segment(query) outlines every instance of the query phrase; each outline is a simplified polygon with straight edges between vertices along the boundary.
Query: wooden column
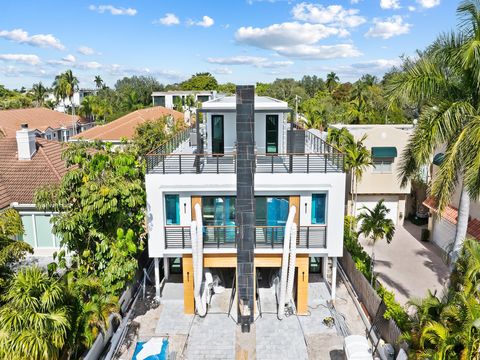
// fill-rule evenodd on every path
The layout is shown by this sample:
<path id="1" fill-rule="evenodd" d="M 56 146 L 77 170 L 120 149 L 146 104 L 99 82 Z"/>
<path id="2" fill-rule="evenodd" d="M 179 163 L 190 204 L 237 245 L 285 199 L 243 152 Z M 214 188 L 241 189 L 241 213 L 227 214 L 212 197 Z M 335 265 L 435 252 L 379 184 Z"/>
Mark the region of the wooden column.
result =
<path id="1" fill-rule="evenodd" d="M 193 260 L 191 254 L 184 254 L 182 258 L 183 277 L 184 295 L 184 314 L 195 314 L 194 292 L 193 271 Z"/>
<path id="2" fill-rule="evenodd" d="M 294 218 L 294 222 L 296 223 L 299 228 L 300 224 L 300 210 L 301 212 L 300 205 L 300 196 L 289 196 L 289 208 L 293 206 L 297 207 L 296 208 L 296 213 Z"/>
<path id="3" fill-rule="evenodd" d="M 191 196 L 191 221 L 193 221 L 196 219 L 195 214 L 195 205 L 198 204 L 199 204 L 202 209 L 202 200 L 201 196 Z"/>
<path id="4" fill-rule="evenodd" d="M 297 305 L 296 303 L 297 311 L 298 315 L 307 315 L 308 311 L 308 294 L 309 272 L 309 258 L 308 254 L 303 254 L 301 255 L 297 254 L 296 262 L 297 264 Z"/>

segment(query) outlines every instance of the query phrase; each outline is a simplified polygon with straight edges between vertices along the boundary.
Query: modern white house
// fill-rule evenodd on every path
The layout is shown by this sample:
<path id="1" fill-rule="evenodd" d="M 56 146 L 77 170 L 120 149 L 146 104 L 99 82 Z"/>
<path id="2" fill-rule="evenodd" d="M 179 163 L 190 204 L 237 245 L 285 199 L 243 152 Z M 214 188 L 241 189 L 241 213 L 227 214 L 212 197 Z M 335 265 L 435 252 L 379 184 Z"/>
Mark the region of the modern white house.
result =
<path id="1" fill-rule="evenodd" d="M 203 103 L 211 100 L 217 98 L 217 91 L 184 91 L 180 90 L 178 91 L 174 91 L 152 92 L 152 105 L 165 107 L 169 109 L 173 109 L 177 101 L 181 101 L 185 107 L 187 96 L 194 96 L 195 102 L 199 102 Z"/>
<path id="2" fill-rule="evenodd" d="M 50 220 L 53 213 L 38 210 L 34 203 L 35 192 L 40 187 L 59 183 L 62 177 L 67 171 L 65 163 L 61 158 L 62 144 L 56 141 L 50 141 L 36 136 L 36 131 L 29 128 L 27 124 L 23 124 L 16 132 L 16 136 L 0 138 L 0 209 L 13 208 L 19 212 L 23 223 L 25 233 L 19 237 L 33 247 L 35 256 L 51 256 L 59 247 L 59 240 L 52 232 L 52 226 Z"/>
<path id="3" fill-rule="evenodd" d="M 98 89 L 94 89 L 82 88 L 75 92 L 74 92 L 71 102 L 69 98 L 65 99 L 59 99 L 54 109 L 56 111 L 64 113 L 74 105 L 77 110 L 79 108 L 83 100 L 87 96 L 92 96 L 97 94 Z M 49 93 L 46 100 L 57 101 L 56 97 L 53 93 Z"/>
<path id="4" fill-rule="evenodd" d="M 407 205 L 409 196 L 411 192 L 411 184 L 402 187 L 398 177 L 401 155 L 413 131 L 413 125 L 405 124 L 396 124 L 382 125 L 378 124 L 358 125 L 352 125 L 334 124 L 330 126 L 338 129 L 345 128 L 358 140 L 365 136 L 364 144 L 371 153 L 372 159 L 374 166 L 368 167 L 357 185 L 356 192 L 358 196 L 356 213 L 358 214 L 362 207 L 373 208 L 379 200 L 384 199 L 385 206 L 390 210 L 388 216 L 393 220 L 396 225 L 402 225 L 406 216 L 411 212 Z M 352 209 L 351 196 L 355 189 L 350 186 L 350 178 L 347 181 L 347 212 L 350 213 Z"/>
<path id="5" fill-rule="evenodd" d="M 254 96 L 254 86 L 239 86 L 236 95 L 205 101 L 196 116 L 201 113 L 204 123 L 197 122 L 195 133 L 186 132 L 147 155 L 146 189 L 147 193 L 148 245 L 149 254 L 155 261 L 157 297 L 160 293 L 159 278 L 159 261 L 163 259 L 166 279 L 173 264 L 181 264 L 183 284 L 185 313 L 203 314 L 206 310 L 200 288 L 208 287 L 210 275 L 220 268 L 224 274 L 229 271 L 238 294 L 235 298 L 242 327 L 252 315 L 258 299 L 259 280 L 268 278 L 278 286 L 278 304 L 291 298 L 298 314 L 307 314 L 309 273 L 316 271 L 327 279 L 327 266 L 332 266 L 330 282 L 335 284 L 337 258 L 343 256 L 343 226 L 346 176 L 343 170 L 343 154 L 312 133 L 299 128 L 289 121 L 292 112 L 286 102 L 267 97 Z M 335 299 L 335 286 L 331 286 L 331 297 Z M 283 306 L 278 305 L 279 314 L 283 314 Z"/>

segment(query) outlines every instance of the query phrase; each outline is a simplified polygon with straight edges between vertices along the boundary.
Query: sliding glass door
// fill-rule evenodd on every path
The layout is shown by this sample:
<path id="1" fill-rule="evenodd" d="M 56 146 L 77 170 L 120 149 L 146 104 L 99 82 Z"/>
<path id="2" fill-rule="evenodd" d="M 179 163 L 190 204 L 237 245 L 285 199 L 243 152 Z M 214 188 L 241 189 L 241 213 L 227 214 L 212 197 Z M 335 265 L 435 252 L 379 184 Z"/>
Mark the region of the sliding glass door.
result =
<path id="1" fill-rule="evenodd" d="M 204 243 L 231 243 L 235 242 L 235 197 L 227 196 L 214 197 L 212 196 L 202 197 L 202 207 L 204 230 Z"/>
<path id="2" fill-rule="evenodd" d="M 212 115 L 212 154 L 224 154 L 224 115 Z"/>
<path id="3" fill-rule="evenodd" d="M 278 115 L 266 115 L 266 153 L 278 153 Z"/>

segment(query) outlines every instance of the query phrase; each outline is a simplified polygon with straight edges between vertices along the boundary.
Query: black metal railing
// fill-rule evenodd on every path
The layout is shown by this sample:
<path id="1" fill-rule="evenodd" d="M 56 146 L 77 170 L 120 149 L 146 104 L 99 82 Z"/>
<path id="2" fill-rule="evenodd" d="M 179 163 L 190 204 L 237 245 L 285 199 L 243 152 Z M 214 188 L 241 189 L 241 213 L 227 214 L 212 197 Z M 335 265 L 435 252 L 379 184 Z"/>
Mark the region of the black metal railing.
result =
<path id="1" fill-rule="evenodd" d="M 236 248 L 236 243 L 235 236 L 236 226 L 204 226 L 203 229 L 204 248 Z M 297 247 L 303 249 L 322 249 L 326 248 L 326 243 L 327 227 L 322 225 L 314 225 L 310 226 L 299 226 L 297 232 Z M 285 232 L 285 227 L 281 226 L 255 226 L 255 247 L 264 249 L 271 248 L 282 248 Z M 165 249 L 180 249 L 191 248 L 190 226 L 165 226 Z"/>
<path id="2" fill-rule="evenodd" d="M 189 127 L 183 130 L 182 130 L 153 150 L 149 152 L 146 156 L 147 164 L 147 172 L 149 172 L 160 164 L 165 158 L 160 155 L 169 154 L 176 150 L 182 143 L 189 139 L 192 128 L 193 127 Z"/>

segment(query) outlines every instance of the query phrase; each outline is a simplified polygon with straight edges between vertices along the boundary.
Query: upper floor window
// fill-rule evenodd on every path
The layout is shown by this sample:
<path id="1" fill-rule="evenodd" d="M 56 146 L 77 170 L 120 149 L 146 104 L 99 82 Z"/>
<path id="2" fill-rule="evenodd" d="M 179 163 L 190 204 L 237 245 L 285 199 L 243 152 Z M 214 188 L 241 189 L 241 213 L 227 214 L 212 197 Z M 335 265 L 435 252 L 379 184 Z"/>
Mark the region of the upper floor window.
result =
<path id="1" fill-rule="evenodd" d="M 374 166 L 373 171 L 375 173 L 391 173 L 394 160 L 397 156 L 397 147 L 372 147 L 371 154 L 372 152 L 372 158 Z"/>
<path id="2" fill-rule="evenodd" d="M 374 158 L 373 161 L 374 166 L 373 171 L 375 173 L 392 173 L 392 169 L 394 160 L 393 158 L 383 158 L 378 159 Z"/>
<path id="3" fill-rule="evenodd" d="M 179 199 L 179 195 L 165 195 L 165 204 L 166 220 L 166 224 L 169 225 L 179 225 L 180 223 L 180 218 Z"/>
<path id="4" fill-rule="evenodd" d="M 312 210 L 311 215 L 312 219 L 311 220 L 312 224 L 314 224 L 325 225 L 326 221 L 326 195 L 328 195 L 324 193 L 322 194 L 312 194 Z"/>

